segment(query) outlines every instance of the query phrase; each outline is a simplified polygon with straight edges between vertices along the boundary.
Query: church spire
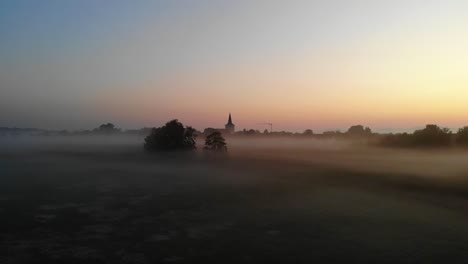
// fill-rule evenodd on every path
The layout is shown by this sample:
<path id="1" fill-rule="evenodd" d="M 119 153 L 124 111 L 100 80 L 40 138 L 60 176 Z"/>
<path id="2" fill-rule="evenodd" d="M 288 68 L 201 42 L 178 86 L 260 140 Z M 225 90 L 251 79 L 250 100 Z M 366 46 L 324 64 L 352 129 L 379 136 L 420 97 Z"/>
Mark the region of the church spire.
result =
<path id="1" fill-rule="evenodd" d="M 228 124 L 232 124 L 231 112 L 230 114 L 229 112 Z"/>
<path id="2" fill-rule="evenodd" d="M 229 132 L 230 133 L 236 132 L 235 131 L 235 126 L 232 122 L 232 120 L 231 113 L 229 113 L 228 123 L 225 126 L 225 130 Z"/>

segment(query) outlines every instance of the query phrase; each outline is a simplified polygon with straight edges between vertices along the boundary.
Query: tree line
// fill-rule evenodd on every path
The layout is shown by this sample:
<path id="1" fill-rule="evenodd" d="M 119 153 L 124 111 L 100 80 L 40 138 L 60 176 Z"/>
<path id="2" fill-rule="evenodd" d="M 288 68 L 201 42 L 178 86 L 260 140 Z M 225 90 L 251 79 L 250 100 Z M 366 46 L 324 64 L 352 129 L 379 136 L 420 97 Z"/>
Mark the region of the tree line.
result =
<path id="1" fill-rule="evenodd" d="M 227 150 L 227 145 L 222 133 L 215 129 L 208 128 L 203 132 L 198 131 L 189 126 L 185 126 L 176 119 L 168 122 L 163 126 L 158 128 L 145 128 L 130 130 L 123 130 L 110 123 L 105 123 L 91 130 L 86 130 L 70 132 L 65 130 L 60 130 L 56 131 L 31 128 L 16 128 L 0 127 L 0 136 L 19 136 L 23 135 L 36 136 L 76 136 L 99 135 L 136 135 L 145 137 L 144 149 L 150 152 L 156 151 L 179 150 L 192 150 L 196 149 L 196 138 L 199 136 L 205 136 L 205 145 L 204 150 L 209 151 L 223 152 Z M 468 147 L 468 126 L 460 128 L 455 134 L 450 129 L 440 127 L 434 124 L 428 124 L 425 128 L 417 130 L 412 133 L 380 134 L 372 132 L 371 128 L 360 125 L 352 125 L 345 133 L 338 130 L 334 131 L 327 131 L 318 134 L 313 132 L 311 129 L 307 129 L 301 133 L 296 133 L 285 131 L 269 131 L 265 129 L 263 132 L 252 129 L 244 129 L 228 135 L 230 137 L 280 137 L 303 138 L 312 138 L 321 139 L 325 138 L 346 139 L 366 139 L 364 141 L 386 147 L 464 147 Z"/>
<path id="2" fill-rule="evenodd" d="M 429 124 L 423 129 L 417 130 L 411 134 L 407 133 L 391 134 L 383 136 L 380 142 L 381 145 L 391 147 L 449 147 L 453 146 L 466 147 L 468 146 L 468 127 L 464 127 L 459 129 L 457 133 L 453 133 L 447 128 L 442 128 L 434 124 Z"/>

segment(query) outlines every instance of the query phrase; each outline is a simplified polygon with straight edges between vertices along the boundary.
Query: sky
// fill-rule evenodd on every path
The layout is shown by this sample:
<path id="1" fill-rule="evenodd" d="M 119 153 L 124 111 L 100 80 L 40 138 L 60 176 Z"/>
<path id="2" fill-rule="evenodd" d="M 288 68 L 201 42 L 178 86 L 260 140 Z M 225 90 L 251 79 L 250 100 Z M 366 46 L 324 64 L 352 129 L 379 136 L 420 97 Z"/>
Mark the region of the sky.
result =
<path id="1" fill-rule="evenodd" d="M 174 118 L 198 129 L 209 127 L 223 127 L 230 111 L 237 129 L 250 128 L 262 130 L 269 127 L 261 123 L 272 122 L 275 130 L 301 131 L 310 128 L 316 131 L 344 129 L 355 124 L 363 124 L 377 131 L 402 130 L 420 127 L 428 123 L 454 128 L 468 124 L 468 0 L 371 0 L 275 1 L 239 0 L 235 1 L 181 0 L 166 1 L 72 0 L 2 0 L 0 4 L 0 126 L 15 127 L 34 127 L 54 129 L 91 129 L 109 121 L 122 128 L 157 127 Z"/>

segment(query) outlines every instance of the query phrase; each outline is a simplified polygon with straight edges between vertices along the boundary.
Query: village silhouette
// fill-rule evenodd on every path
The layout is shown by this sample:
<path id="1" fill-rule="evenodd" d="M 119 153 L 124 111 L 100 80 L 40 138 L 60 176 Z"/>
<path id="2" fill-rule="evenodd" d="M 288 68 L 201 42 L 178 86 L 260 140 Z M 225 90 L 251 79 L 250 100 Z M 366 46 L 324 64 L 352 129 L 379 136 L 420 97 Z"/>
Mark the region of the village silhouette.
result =
<path id="1" fill-rule="evenodd" d="M 367 139 L 364 143 L 385 147 L 419 148 L 450 147 L 468 147 L 468 126 L 461 128 L 454 134 L 449 128 L 442 128 L 434 124 L 429 124 L 423 129 L 416 130 L 412 133 L 377 133 L 362 125 L 354 125 L 344 132 L 338 131 L 326 131 L 322 133 L 314 133 L 312 129 L 306 129 L 302 133 L 283 131 L 273 131 L 273 123 L 262 123 L 270 126 L 270 130 L 266 129 L 262 132 L 257 129 L 244 129 L 237 131 L 230 112 L 224 128 L 206 128 L 201 132 L 189 126 L 185 126 L 176 119 L 169 121 L 163 126 L 155 128 L 145 128 L 133 130 L 123 130 L 110 123 L 103 124 L 93 130 L 75 131 L 63 130 L 59 131 L 28 128 L 14 128 L 0 127 L 0 136 L 19 136 L 23 135 L 42 136 L 80 136 L 103 135 L 107 136 L 124 135 L 136 135 L 145 137 L 145 151 L 196 150 L 196 138 L 208 138 L 207 144 L 203 149 L 208 150 L 213 149 L 227 151 L 225 138 L 236 137 L 270 137 L 305 138 L 328 139 L 332 138 L 345 139 Z M 212 144 L 221 144 L 213 148 Z"/>

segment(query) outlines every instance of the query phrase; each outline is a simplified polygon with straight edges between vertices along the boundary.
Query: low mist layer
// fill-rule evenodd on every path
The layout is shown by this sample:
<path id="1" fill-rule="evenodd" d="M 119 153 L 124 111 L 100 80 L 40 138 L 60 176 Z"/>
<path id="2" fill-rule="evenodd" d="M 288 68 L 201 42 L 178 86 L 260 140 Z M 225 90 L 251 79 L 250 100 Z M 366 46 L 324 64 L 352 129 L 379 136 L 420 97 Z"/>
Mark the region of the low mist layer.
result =
<path id="1" fill-rule="evenodd" d="M 463 261 L 468 257 L 464 246 L 468 243 L 466 166 L 464 162 L 465 152 L 454 150 L 438 150 L 420 151 L 371 147 L 352 140 L 281 138 L 227 138 L 228 155 L 208 156 L 201 150 L 202 137 L 198 139 L 198 150 L 190 153 L 146 153 L 143 148 L 143 138 L 135 136 L 91 137 L 24 137 L 0 142 L 0 263 L 147 263 L 217 261 L 228 263 L 292 262 L 308 264 L 312 261 L 341 262 L 348 261 L 390 263 L 409 263 L 447 260 Z"/>

